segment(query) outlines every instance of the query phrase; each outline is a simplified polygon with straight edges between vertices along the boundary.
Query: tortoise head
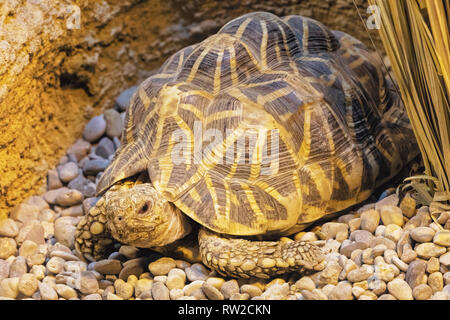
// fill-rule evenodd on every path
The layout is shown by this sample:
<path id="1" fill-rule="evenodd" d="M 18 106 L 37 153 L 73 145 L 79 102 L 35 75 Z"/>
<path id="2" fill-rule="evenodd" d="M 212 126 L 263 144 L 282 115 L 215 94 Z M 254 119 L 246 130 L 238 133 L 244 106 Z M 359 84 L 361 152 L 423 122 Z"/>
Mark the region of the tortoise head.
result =
<path id="1" fill-rule="evenodd" d="M 110 232 L 115 239 L 123 243 L 145 248 L 167 245 L 187 235 L 191 230 L 190 224 L 186 216 L 177 208 L 173 204 L 169 202 L 149 183 L 136 184 L 128 181 L 123 183 L 119 182 L 107 191 L 104 196 L 105 201 L 104 208 Z"/>

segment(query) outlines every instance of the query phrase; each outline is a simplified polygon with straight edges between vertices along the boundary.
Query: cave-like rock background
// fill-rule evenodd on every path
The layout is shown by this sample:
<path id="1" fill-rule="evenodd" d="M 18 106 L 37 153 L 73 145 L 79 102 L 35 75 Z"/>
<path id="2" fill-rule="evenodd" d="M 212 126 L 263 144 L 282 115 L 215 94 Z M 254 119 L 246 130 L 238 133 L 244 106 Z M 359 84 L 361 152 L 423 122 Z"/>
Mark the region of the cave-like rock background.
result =
<path id="1" fill-rule="evenodd" d="M 370 46 L 370 39 L 356 11 L 352 0 L 227 0 L 98 0 L 1 0 L 0 5 L 0 218 L 6 216 L 12 207 L 28 196 L 44 190 L 47 170 L 55 166 L 68 147 L 79 137 L 86 121 L 106 108 L 113 107 L 115 98 L 123 90 L 142 81 L 170 55 L 185 46 L 200 41 L 217 30 L 228 21 L 242 14 L 254 11 L 267 11 L 280 15 L 299 14 L 317 19 L 333 29 L 345 31 L 358 38 Z M 367 18 L 367 1 L 357 0 L 361 13 Z M 381 46 L 376 29 L 369 32 L 380 50 Z"/>

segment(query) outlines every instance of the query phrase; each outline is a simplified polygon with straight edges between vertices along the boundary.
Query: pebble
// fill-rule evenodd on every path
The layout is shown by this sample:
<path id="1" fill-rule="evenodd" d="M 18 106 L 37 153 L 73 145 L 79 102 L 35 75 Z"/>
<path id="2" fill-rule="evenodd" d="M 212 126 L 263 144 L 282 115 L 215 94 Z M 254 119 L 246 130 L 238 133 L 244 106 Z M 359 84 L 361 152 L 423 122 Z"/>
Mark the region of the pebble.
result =
<path id="1" fill-rule="evenodd" d="M 353 300 L 352 289 L 352 285 L 348 282 L 340 282 L 334 287 L 328 295 L 327 295 L 329 300 Z"/>
<path id="2" fill-rule="evenodd" d="M 167 275 L 171 269 L 175 268 L 176 266 L 175 260 L 171 258 L 165 257 L 157 260 L 149 264 L 148 268 L 151 273 L 156 276 L 163 275 Z"/>
<path id="3" fill-rule="evenodd" d="M 27 198 L 24 203 L 25 203 L 34 207 L 39 211 L 50 208 L 48 204 L 42 196 L 35 195 Z"/>
<path id="4" fill-rule="evenodd" d="M 74 246 L 76 226 L 78 219 L 74 217 L 62 217 L 55 220 L 55 234 L 54 234 L 56 241 L 71 249 L 75 247 Z"/>
<path id="5" fill-rule="evenodd" d="M 450 283 L 450 271 L 446 272 L 443 276 L 443 280 L 444 278 L 445 285 L 449 285 Z"/>
<path id="6" fill-rule="evenodd" d="M 153 284 L 153 280 L 149 279 L 138 279 L 134 285 L 134 290 L 136 298 L 137 297 L 141 296 L 141 294 L 148 291 L 151 292 L 151 289 Z"/>
<path id="7" fill-rule="evenodd" d="M 427 273 L 431 274 L 431 273 L 439 271 L 440 267 L 440 260 L 434 256 L 427 261 L 427 265 L 426 269 Z M 445 254 L 441 256 L 441 257 L 445 256 Z M 450 257 L 450 254 L 447 255 Z"/>
<path id="8" fill-rule="evenodd" d="M 370 210 L 363 212 L 361 215 L 361 223 L 360 228 L 367 231 L 371 233 L 374 233 L 379 224 L 380 220 L 380 215 L 378 211 L 376 210 Z"/>
<path id="9" fill-rule="evenodd" d="M 392 259 L 392 263 L 402 271 L 405 272 L 408 270 L 408 264 L 407 264 L 397 257 L 393 257 Z"/>
<path id="10" fill-rule="evenodd" d="M 426 283 L 426 273 L 425 275 L 426 268 L 426 264 L 424 261 L 420 260 L 415 260 L 409 264 L 408 269 L 406 273 L 405 278 L 406 281 L 413 290 L 417 285 L 424 283 Z"/>
<path id="11" fill-rule="evenodd" d="M 321 231 L 324 236 L 324 240 L 333 239 L 337 239 L 335 240 L 342 241 L 348 238 L 348 228 L 347 224 L 344 223 L 328 222 L 324 224 L 323 225 Z"/>
<path id="12" fill-rule="evenodd" d="M 0 259 L 6 259 L 10 257 L 15 255 L 17 251 L 17 245 L 15 240 L 11 238 L 3 237 L 1 238 L 0 239 Z"/>
<path id="13" fill-rule="evenodd" d="M 361 218 L 353 218 L 355 219 L 351 219 L 348 223 L 350 233 L 360 228 L 361 226 Z"/>
<path id="14" fill-rule="evenodd" d="M 202 289 L 201 288 L 194 290 L 191 294 L 191 296 L 196 298 L 198 300 L 206 300 L 207 298 Z"/>
<path id="15" fill-rule="evenodd" d="M 307 290 L 311 291 L 316 288 L 315 284 L 311 278 L 307 276 L 305 276 L 301 278 L 295 283 L 295 287 L 300 291 L 303 290 Z M 354 264 L 353 261 L 349 260 L 350 261 Z M 356 268 L 357 268 L 356 264 L 355 267 Z"/>
<path id="16" fill-rule="evenodd" d="M 40 282 L 38 285 L 40 297 L 41 297 L 41 300 L 58 300 L 58 295 L 54 288 L 46 283 Z"/>
<path id="17" fill-rule="evenodd" d="M 224 296 L 218 289 L 211 285 L 206 282 L 204 282 L 202 286 L 203 293 L 211 300 L 224 300 Z"/>
<path id="18" fill-rule="evenodd" d="M 76 178 L 79 174 L 79 169 L 77 164 L 73 162 L 67 162 L 67 163 L 61 166 L 58 171 L 59 177 L 62 182 L 67 183 L 71 181 Z"/>
<path id="19" fill-rule="evenodd" d="M 108 293 L 107 296 L 107 300 L 124 300 L 124 299 L 118 296 L 113 293 Z"/>
<path id="20" fill-rule="evenodd" d="M 183 289 L 185 285 L 186 279 L 186 273 L 182 269 L 174 268 L 173 267 L 168 273 L 166 284 L 169 290 L 176 289 Z"/>
<path id="21" fill-rule="evenodd" d="M 170 300 L 170 295 L 169 290 L 164 283 L 160 282 L 154 282 L 151 289 L 153 299 L 156 300 Z"/>
<path id="22" fill-rule="evenodd" d="M 4 279 L 0 281 L 0 297 L 5 297 L 14 299 L 18 297 L 19 291 L 18 287 L 19 283 L 19 277 L 9 277 L 11 278 Z"/>
<path id="23" fill-rule="evenodd" d="M 79 288 L 80 292 L 84 294 L 88 294 L 97 293 L 99 287 L 96 276 L 95 275 L 92 271 L 82 271 L 81 273 L 80 271 Z"/>
<path id="24" fill-rule="evenodd" d="M 239 293 L 239 287 L 238 282 L 234 279 L 231 280 L 227 281 L 223 284 L 221 288 L 221 292 L 223 295 L 225 299 L 229 299 L 233 293 Z"/>
<path id="25" fill-rule="evenodd" d="M 450 251 L 448 251 L 448 252 L 440 256 L 439 259 L 440 264 L 441 264 L 446 267 L 449 267 L 450 265 Z"/>
<path id="26" fill-rule="evenodd" d="M 397 300 L 393 295 L 389 294 L 385 294 L 381 295 L 378 299 L 379 300 Z"/>
<path id="27" fill-rule="evenodd" d="M 358 243 L 361 243 L 365 245 L 365 248 L 361 248 L 364 249 L 368 247 L 369 247 L 374 237 L 371 233 L 365 230 L 356 230 L 350 234 L 350 240 L 352 240 Z"/>
<path id="28" fill-rule="evenodd" d="M 389 239 L 379 236 L 377 236 L 372 239 L 369 244 L 370 247 L 373 248 L 376 246 L 382 244 L 384 245 L 389 249 L 395 250 L 396 246 L 395 242 Z"/>
<path id="29" fill-rule="evenodd" d="M 102 274 L 109 274 L 118 275 L 122 269 L 122 262 L 118 260 L 110 259 L 106 259 L 95 262 L 94 266 L 94 270 Z"/>
<path id="30" fill-rule="evenodd" d="M 243 294 L 248 294 L 250 298 L 256 297 L 257 296 L 261 296 L 263 292 L 259 287 L 254 285 L 249 284 L 245 284 L 240 287 L 240 293 Z M 300 290 L 299 287 L 296 286 L 298 290 Z M 311 281 L 312 283 L 312 280 Z"/>
<path id="31" fill-rule="evenodd" d="M 37 253 L 32 255 L 28 257 L 27 257 L 26 261 L 28 266 L 31 267 L 34 265 L 40 265 L 44 263 L 45 261 L 46 256 L 44 254 L 40 253 Z"/>
<path id="32" fill-rule="evenodd" d="M 317 241 L 318 239 L 315 233 L 313 232 L 305 232 L 301 233 L 298 233 L 294 238 L 295 241 Z"/>
<path id="33" fill-rule="evenodd" d="M 250 297 L 249 296 L 247 293 L 234 293 L 230 298 L 229 300 L 249 300 Z M 262 298 L 260 299 L 265 299 L 263 298 Z M 253 297 L 252 300 L 254 299 Z"/>
<path id="34" fill-rule="evenodd" d="M 386 205 L 381 208 L 380 212 L 380 216 L 382 221 L 385 226 L 392 224 L 395 224 L 401 227 L 404 224 L 402 212 L 400 208 L 392 205 Z"/>
<path id="35" fill-rule="evenodd" d="M 63 185 L 59 177 L 58 171 L 55 169 L 51 169 L 53 170 L 49 170 L 47 174 L 47 186 L 48 190 L 52 190 L 61 188 Z"/>
<path id="36" fill-rule="evenodd" d="M 39 221 L 35 220 L 31 221 L 28 221 L 25 223 L 23 225 L 19 230 L 19 234 L 17 235 L 16 240 L 19 245 L 23 243 L 24 241 L 29 240 L 30 240 L 38 244 L 44 244 L 45 242 L 45 231 L 43 227 Z"/>
<path id="37" fill-rule="evenodd" d="M 30 221 L 36 220 L 38 217 L 39 211 L 40 211 L 38 207 L 25 203 L 21 203 L 13 208 L 8 216 L 12 219 L 24 223 Z"/>
<path id="38" fill-rule="evenodd" d="M 112 155 L 113 155 L 115 151 L 114 148 L 114 144 L 109 138 L 105 137 L 103 137 L 99 142 L 95 148 L 95 154 L 103 158 L 107 159 Z"/>
<path id="39" fill-rule="evenodd" d="M 56 198 L 61 194 L 66 192 L 71 189 L 65 187 L 61 187 L 61 188 L 50 190 L 45 193 L 44 194 L 43 196 L 47 203 L 52 204 L 56 204 Z M 12 217 L 13 219 L 15 218 L 13 217 Z"/>
<path id="40" fill-rule="evenodd" d="M 90 176 L 94 176 L 98 174 L 99 172 L 104 171 L 109 164 L 109 160 L 98 158 L 100 159 L 95 159 L 86 161 L 83 166 L 83 171 L 86 175 Z"/>
<path id="41" fill-rule="evenodd" d="M 38 218 L 39 221 L 44 222 L 54 222 L 56 215 L 54 211 L 50 209 L 45 209 L 41 211 L 40 212 Z"/>
<path id="42" fill-rule="evenodd" d="M 431 300 L 449 300 L 449 296 L 444 292 L 435 292 L 431 298 Z"/>
<path id="43" fill-rule="evenodd" d="M 283 300 L 288 296 L 289 292 L 289 286 L 288 282 L 283 284 L 275 284 L 269 287 L 261 296 L 262 297 L 267 300 Z"/>
<path id="44" fill-rule="evenodd" d="M 220 290 L 222 286 L 225 281 L 223 278 L 215 277 L 210 277 L 205 281 L 209 284 L 213 286 L 219 290 Z"/>
<path id="45" fill-rule="evenodd" d="M 413 261 L 417 258 L 417 254 L 414 250 L 410 249 L 406 249 L 408 250 L 403 250 L 403 252 L 400 258 L 401 258 L 402 261 L 406 263 L 409 263 Z"/>
<path id="46" fill-rule="evenodd" d="M 374 294 L 378 296 L 384 293 L 385 292 L 387 287 L 386 282 L 380 279 L 379 279 L 375 276 L 368 278 L 368 289 L 372 291 Z"/>
<path id="47" fill-rule="evenodd" d="M 95 196 L 95 191 L 96 187 L 94 183 L 87 179 L 81 174 L 80 174 L 67 185 L 70 189 L 74 189 L 77 190 L 82 193 L 83 197 L 86 198 L 91 198 Z M 90 210 L 86 210 L 83 212 L 87 212 Z M 86 199 L 82 201 L 84 202 Z"/>
<path id="48" fill-rule="evenodd" d="M 55 289 L 58 295 L 63 298 L 68 300 L 73 298 L 77 298 L 78 296 L 76 290 L 64 284 L 56 284 L 55 287 Z"/>
<path id="49" fill-rule="evenodd" d="M 433 244 L 434 242 L 437 246 L 438 245 L 446 247 L 450 247 L 450 230 L 440 230 L 442 231 L 438 231 L 433 238 Z"/>
<path id="50" fill-rule="evenodd" d="M 18 288 L 19 292 L 28 297 L 30 297 L 35 293 L 38 288 L 39 281 L 38 280 L 34 274 L 30 273 L 24 273 L 19 279 Z"/>
<path id="51" fill-rule="evenodd" d="M 38 280 L 42 280 L 45 276 L 46 268 L 42 265 L 35 265 L 31 267 L 30 272 L 34 274 Z"/>
<path id="52" fill-rule="evenodd" d="M 367 265 L 363 265 L 363 266 L 351 271 L 347 274 L 347 279 L 351 282 L 358 282 L 366 280 L 374 273 L 373 268 L 372 268 Z"/>
<path id="53" fill-rule="evenodd" d="M 186 268 L 185 271 L 187 277 L 189 281 L 203 280 L 203 281 L 207 279 L 209 274 L 209 272 L 205 267 L 203 264 L 198 263 L 194 263 L 191 267 Z"/>
<path id="54" fill-rule="evenodd" d="M 10 237 L 12 238 L 18 235 L 19 231 L 19 229 L 16 223 L 12 219 L 8 218 L 6 219 L 0 220 L 0 237 Z"/>
<path id="55" fill-rule="evenodd" d="M 131 87 L 122 92 L 116 99 L 116 103 L 121 111 L 125 111 L 128 106 L 131 99 L 131 98 L 136 91 L 138 87 L 139 86 L 134 86 L 132 87 Z"/>
<path id="56" fill-rule="evenodd" d="M 108 109 L 104 111 L 104 118 L 106 122 L 106 132 L 107 136 L 111 138 L 116 137 L 120 137 L 121 134 L 123 130 L 123 123 L 121 115 L 115 110 L 113 109 Z"/>
<path id="57" fill-rule="evenodd" d="M 415 300 L 426 300 L 430 299 L 433 293 L 432 289 L 426 284 L 420 284 L 414 288 L 412 293 Z"/>
<path id="58" fill-rule="evenodd" d="M 79 139 L 75 141 L 75 143 L 70 146 L 67 152 L 68 155 L 73 155 L 77 161 L 79 161 L 83 158 L 89 153 L 91 146 L 91 145 L 88 141 L 81 139 Z"/>
<path id="59" fill-rule="evenodd" d="M 144 258 L 134 258 L 136 259 L 129 260 L 123 263 L 123 267 L 119 274 L 119 278 L 125 280 L 127 280 L 130 275 L 135 275 L 139 277 L 142 273 L 143 274 L 146 268 L 146 264 L 148 263 L 148 259 Z"/>
<path id="60" fill-rule="evenodd" d="M 369 246 L 367 244 L 360 242 L 358 242 L 354 241 L 344 246 L 344 243 L 341 247 L 340 250 L 340 254 L 342 254 L 349 258 L 351 257 L 352 252 L 358 249 L 365 249 Z"/>
<path id="61" fill-rule="evenodd" d="M 385 206 L 397 206 L 399 201 L 399 199 L 397 195 L 396 194 L 392 194 L 388 196 L 387 196 L 375 203 L 375 210 L 380 210 Z"/>
<path id="62" fill-rule="evenodd" d="M 182 297 L 184 297 L 183 290 L 181 289 L 173 289 L 169 291 L 170 299 L 172 300 L 176 300 Z"/>
<path id="63" fill-rule="evenodd" d="M 205 281 L 197 280 L 188 284 L 183 288 L 183 292 L 185 296 L 190 296 L 192 292 L 202 287 L 202 286 L 204 282 Z M 225 299 L 227 299 L 227 298 L 221 288 L 221 293 L 224 294 Z M 229 299 L 229 296 L 228 297 Z"/>
<path id="64" fill-rule="evenodd" d="M 154 279 L 154 281 L 158 281 L 163 283 L 166 284 L 167 280 L 167 276 L 155 276 Z"/>
<path id="65" fill-rule="evenodd" d="M 382 262 L 381 263 L 377 263 L 375 267 L 375 274 L 379 279 L 383 281 L 388 282 L 394 279 L 400 272 L 398 268 L 395 265 Z"/>
<path id="66" fill-rule="evenodd" d="M 327 296 L 320 290 L 318 289 L 313 289 L 312 291 L 306 290 L 302 290 L 301 293 L 304 299 L 307 300 L 328 300 Z"/>
<path id="67" fill-rule="evenodd" d="M 66 261 L 78 261 L 79 259 L 78 257 L 74 255 L 69 251 L 69 252 L 61 250 L 54 250 L 50 252 L 50 257 L 58 257 L 63 259 Z"/>
<path id="68" fill-rule="evenodd" d="M 416 203 L 415 199 L 409 196 L 405 196 L 407 197 L 404 197 L 399 206 L 402 211 L 402 214 L 407 217 L 410 218 L 414 216 L 416 212 Z"/>
<path id="69" fill-rule="evenodd" d="M 399 279 L 394 279 L 387 284 L 387 286 L 389 293 L 393 295 L 396 299 L 401 300 L 413 300 L 412 290 L 411 288 L 406 281 Z"/>
<path id="70" fill-rule="evenodd" d="M 320 287 L 323 286 L 327 284 L 332 284 L 334 285 L 338 283 L 339 279 L 339 274 L 341 273 L 342 269 L 338 262 L 334 261 L 329 261 L 324 269 L 325 270 L 319 271 L 321 272 L 316 273 L 312 276 L 311 277 L 314 282 L 316 287 Z"/>
<path id="71" fill-rule="evenodd" d="M 49 259 L 46 265 L 47 270 L 54 274 L 58 274 L 64 271 L 64 268 L 65 260 L 59 257 L 53 257 Z"/>
<path id="72" fill-rule="evenodd" d="M 7 278 L 8 278 L 10 271 L 10 264 L 8 261 L 1 259 L 0 260 L 0 280 Z"/>
<path id="73" fill-rule="evenodd" d="M 24 257 L 26 258 L 36 253 L 38 249 L 38 245 L 33 241 L 29 240 L 27 240 L 23 242 L 19 249 L 19 255 Z"/>
<path id="74" fill-rule="evenodd" d="M 386 226 L 384 235 L 386 238 L 391 240 L 395 242 L 398 242 L 404 231 L 403 230 L 401 227 L 395 224 L 390 224 Z"/>
<path id="75" fill-rule="evenodd" d="M 117 279 L 114 283 L 115 293 L 117 295 L 123 299 L 126 300 L 130 299 L 133 295 L 134 291 L 134 287 L 128 283 L 121 279 Z"/>
<path id="76" fill-rule="evenodd" d="M 82 300 L 102 300 L 102 298 L 100 294 L 96 293 L 92 294 L 90 294 L 85 296 L 85 297 L 82 298 Z"/>
<path id="77" fill-rule="evenodd" d="M 432 241 L 435 234 L 434 230 L 428 227 L 418 227 L 416 228 L 415 228 L 410 231 L 410 235 L 413 240 L 421 243 L 428 242 Z"/>
<path id="78" fill-rule="evenodd" d="M 438 272 L 434 272 L 428 276 L 428 280 L 427 282 L 430 287 L 434 293 L 442 290 L 444 286 L 443 276 L 442 273 Z"/>
<path id="79" fill-rule="evenodd" d="M 55 200 L 55 203 L 59 205 L 64 207 L 68 207 L 76 205 L 81 204 L 83 200 L 83 194 L 79 191 L 75 189 L 65 189 L 64 191 L 60 192 L 57 196 Z"/>
<path id="80" fill-rule="evenodd" d="M 82 205 L 77 205 L 65 209 L 60 212 L 60 215 L 63 216 L 73 216 L 71 217 L 83 216 L 84 214 Z"/>
<path id="81" fill-rule="evenodd" d="M 424 259 L 429 259 L 432 257 L 438 257 L 446 252 L 446 248 L 435 244 L 433 243 L 423 243 L 418 245 L 414 248 L 418 256 Z"/>
<path id="82" fill-rule="evenodd" d="M 103 115 L 98 115 L 100 116 L 93 117 L 88 123 L 85 127 L 83 133 L 83 138 L 88 141 L 90 142 L 94 142 L 101 138 L 104 134 L 106 130 L 106 122 Z"/>

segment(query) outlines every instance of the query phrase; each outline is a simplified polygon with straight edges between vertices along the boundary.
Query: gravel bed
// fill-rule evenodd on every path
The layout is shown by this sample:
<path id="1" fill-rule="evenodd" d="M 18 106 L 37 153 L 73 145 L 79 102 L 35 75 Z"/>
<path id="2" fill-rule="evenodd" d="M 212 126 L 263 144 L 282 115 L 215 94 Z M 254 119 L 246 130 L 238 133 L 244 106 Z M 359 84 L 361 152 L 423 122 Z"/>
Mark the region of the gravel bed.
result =
<path id="1" fill-rule="evenodd" d="M 428 207 L 416 205 L 416 201 L 408 196 L 400 200 L 391 189 L 385 191 L 378 201 L 364 205 L 332 221 L 285 239 L 286 241 L 299 240 L 305 241 L 326 240 L 325 248 L 327 264 L 323 271 L 304 276 L 294 273 L 270 280 L 225 278 L 198 263 L 193 264 L 129 246 L 122 245 L 106 259 L 91 263 L 78 256 L 74 248 L 74 235 L 77 223 L 96 201 L 95 194 L 96 182 L 120 145 L 119 137 L 123 128 L 124 112 L 127 102 L 136 88 L 132 87 L 118 98 L 115 108 L 93 118 L 86 126 L 82 137 L 72 145 L 57 167 L 48 172 L 47 193 L 31 197 L 11 210 L 9 218 L 0 222 L 0 300 L 14 299 L 55 300 L 141 300 L 145 299 L 162 300 L 251 300 L 275 299 L 300 300 L 450 300 L 450 212 L 442 212 L 433 222 Z"/>

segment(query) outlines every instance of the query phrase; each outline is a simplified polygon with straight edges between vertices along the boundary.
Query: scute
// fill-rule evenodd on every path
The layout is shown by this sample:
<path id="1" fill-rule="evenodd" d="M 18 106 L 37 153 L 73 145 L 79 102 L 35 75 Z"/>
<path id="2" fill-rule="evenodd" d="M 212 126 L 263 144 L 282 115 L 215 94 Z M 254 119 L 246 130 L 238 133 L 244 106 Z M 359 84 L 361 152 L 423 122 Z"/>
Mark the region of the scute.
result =
<path id="1" fill-rule="evenodd" d="M 152 183 L 160 193 L 198 223 L 216 232 L 235 235 L 258 235 L 289 234 L 326 215 L 342 210 L 367 198 L 374 188 L 397 173 L 401 167 L 419 153 L 402 103 L 374 57 L 361 42 L 344 33 L 330 30 L 315 20 L 298 16 L 279 18 L 273 14 L 258 12 L 240 17 L 226 24 L 219 32 L 200 43 L 181 50 L 168 59 L 158 72 L 142 83 L 127 111 L 126 128 L 122 137 L 122 147 L 98 183 L 98 192 L 103 192 L 116 182 L 147 168 Z"/>

